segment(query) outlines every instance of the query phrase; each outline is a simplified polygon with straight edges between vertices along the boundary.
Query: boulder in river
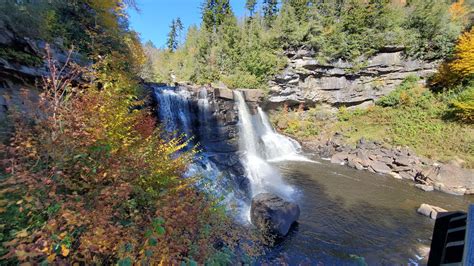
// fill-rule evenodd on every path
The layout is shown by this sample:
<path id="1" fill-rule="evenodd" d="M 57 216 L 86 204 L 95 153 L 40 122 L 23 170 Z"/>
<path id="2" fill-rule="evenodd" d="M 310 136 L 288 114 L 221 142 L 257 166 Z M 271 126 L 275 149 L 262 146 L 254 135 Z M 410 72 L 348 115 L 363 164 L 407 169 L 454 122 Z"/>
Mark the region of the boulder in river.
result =
<path id="1" fill-rule="evenodd" d="M 439 207 L 426 204 L 423 203 L 418 209 L 417 212 L 421 214 L 431 218 L 432 219 L 436 219 L 439 212 L 446 212 L 448 211 Z"/>
<path id="2" fill-rule="evenodd" d="M 251 212 L 251 221 L 259 230 L 268 235 L 275 235 L 281 237 L 287 235 L 293 223 L 299 218 L 300 212 L 299 206 L 295 203 L 289 202 L 271 193 L 262 193 L 257 195 L 252 199 Z"/>

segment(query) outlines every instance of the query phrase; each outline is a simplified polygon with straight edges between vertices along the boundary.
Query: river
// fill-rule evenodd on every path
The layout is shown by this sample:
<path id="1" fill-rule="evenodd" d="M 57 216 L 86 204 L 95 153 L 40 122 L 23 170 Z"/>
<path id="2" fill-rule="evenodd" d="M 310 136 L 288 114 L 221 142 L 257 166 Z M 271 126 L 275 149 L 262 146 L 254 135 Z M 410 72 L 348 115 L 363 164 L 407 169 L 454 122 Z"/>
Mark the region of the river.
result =
<path id="1" fill-rule="evenodd" d="M 371 173 L 367 171 L 361 171 L 319 160 L 318 163 L 300 162 L 282 162 L 273 165 L 279 168 L 286 182 L 297 190 L 295 198 L 301 209 L 301 215 L 297 225 L 285 240 L 279 244 L 267 255 L 267 259 L 285 256 L 290 265 L 307 262 L 313 265 L 319 262 L 328 265 L 360 265 L 364 262 L 370 265 L 392 264 L 426 263 L 426 258 L 421 259 L 420 249 L 429 247 L 434 221 L 424 216 L 417 214 L 416 210 L 423 202 L 450 210 L 466 210 L 469 203 L 474 203 L 474 196 L 455 196 L 439 192 L 424 192 L 414 187 L 411 183 L 391 177 Z"/>

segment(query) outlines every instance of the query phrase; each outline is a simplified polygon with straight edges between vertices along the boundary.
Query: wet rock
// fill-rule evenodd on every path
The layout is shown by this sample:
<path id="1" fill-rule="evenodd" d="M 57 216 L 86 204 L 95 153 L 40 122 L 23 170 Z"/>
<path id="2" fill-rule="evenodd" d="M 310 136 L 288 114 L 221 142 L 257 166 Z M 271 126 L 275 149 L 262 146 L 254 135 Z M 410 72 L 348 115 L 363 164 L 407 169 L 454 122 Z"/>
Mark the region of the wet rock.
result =
<path id="1" fill-rule="evenodd" d="M 408 157 L 404 156 L 396 156 L 394 162 L 396 165 L 401 166 L 409 166 L 411 164 L 411 160 Z"/>
<path id="2" fill-rule="evenodd" d="M 434 190 L 434 187 L 432 185 L 416 184 L 415 183 L 415 187 L 420 189 L 426 192 L 430 192 Z"/>
<path id="3" fill-rule="evenodd" d="M 414 175 L 409 172 L 399 172 L 399 175 L 404 179 L 405 179 L 409 180 L 414 181 Z"/>
<path id="4" fill-rule="evenodd" d="M 284 200 L 276 195 L 269 193 L 262 193 L 257 195 L 252 199 L 251 210 L 251 221 L 259 230 L 268 235 L 274 235 L 282 237 L 287 235 L 290 229 L 292 224 L 298 220 L 300 213 L 299 205 Z"/>
<path id="5" fill-rule="evenodd" d="M 358 170 L 364 170 L 365 168 L 359 161 L 355 161 L 354 163 L 354 167 Z"/>
<path id="6" fill-rule="evenodd" d="M 417 211 L 418 213 L 431 218 L 432 219 L 436 219 L 439 212 L 446 212 L 448 211 L 439 207 L 426 204 L 423 203 L 418 209 Z"/>
<path id="7" fill-rule="evenodd" d="M 426 170 L 422 173 L 423 177 L 427 183 L 433 184 L 435 189 L 444 192 L 456 195 L 463 195 L 470 191 L 474 190 L 474 171 L 471 169 L 466 169 L 462 168 L 452 165 L 443 164 L 441 165 L 433 166 Z"/>
<path id="8" fill-rule="evenodd" d="M 394 172 L 390 172 L 390 175 L 396 179 L 403 179 L 400 175 L 400 174 Z"/>
<path id="9" fill-rule="evenodd" d="M 377 157 L 377 161 L 384 163 L 387 165 L 391 165 L 393 162 L 393 158 L 391 157 L 383 156 L 379 156 L 381 157 Z"/>
<path id="10" fill-rule="evenodd" d="M 366 151 L 362 150 L 358 149 L 360 150 L 357 150 L 356 155 L 359 159 L 360 160 L 360 164 L 364 166 L 368 166 L 370 162 L 370 160 L 368 156 Z"/>

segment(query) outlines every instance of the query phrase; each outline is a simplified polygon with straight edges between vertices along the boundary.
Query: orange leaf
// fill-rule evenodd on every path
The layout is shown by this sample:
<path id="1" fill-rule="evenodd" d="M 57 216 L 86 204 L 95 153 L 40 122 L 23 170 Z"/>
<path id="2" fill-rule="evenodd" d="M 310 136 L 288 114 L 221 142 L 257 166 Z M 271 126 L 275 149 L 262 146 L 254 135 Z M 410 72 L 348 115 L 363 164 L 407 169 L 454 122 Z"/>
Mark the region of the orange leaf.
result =
<path id="1" fill-rule="evenodd" d="M 61 245 L 61 255 L 65 257 L 67 257 L 70 252 L 70 251 L 65 245 Z"/>

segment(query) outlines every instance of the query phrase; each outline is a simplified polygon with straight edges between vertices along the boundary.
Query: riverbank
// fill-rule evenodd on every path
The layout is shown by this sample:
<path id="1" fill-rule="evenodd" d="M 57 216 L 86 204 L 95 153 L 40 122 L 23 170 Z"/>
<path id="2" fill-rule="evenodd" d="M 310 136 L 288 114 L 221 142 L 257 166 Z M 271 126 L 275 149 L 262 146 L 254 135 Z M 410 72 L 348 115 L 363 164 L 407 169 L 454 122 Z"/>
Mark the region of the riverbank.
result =
<path id="1" fill-rule="evenodd" d="M 470 169 L 472 162 L 472 155 L 469 151 L 472 147 L 472 126 L 436 119 L 418 121 L 424 117 L 419 108 L 405 109 L 384 108 L 376 106 L 367 110 L 355 110 L 320 108 L 274 111 L 271 116 L 273 122 L 279 131 L 296 139 L 309 151 L 336 164 L 343 164 L 353 168 L 391 176 L 398 179 L 410 180 L 416 187 L 426 191 L 437 190 L 455 195 L 474 194 L 474 171 Z M 416 126 L 417 121 L 423 126 L 429 123 L 434 129 L 434 133 L 429 130 L 409 132 L 410 126 Z M 417 111 L 416 115 L 411 115 L 413 111 Z M 405 125 L 405 131 L 399 129 Z"/>

